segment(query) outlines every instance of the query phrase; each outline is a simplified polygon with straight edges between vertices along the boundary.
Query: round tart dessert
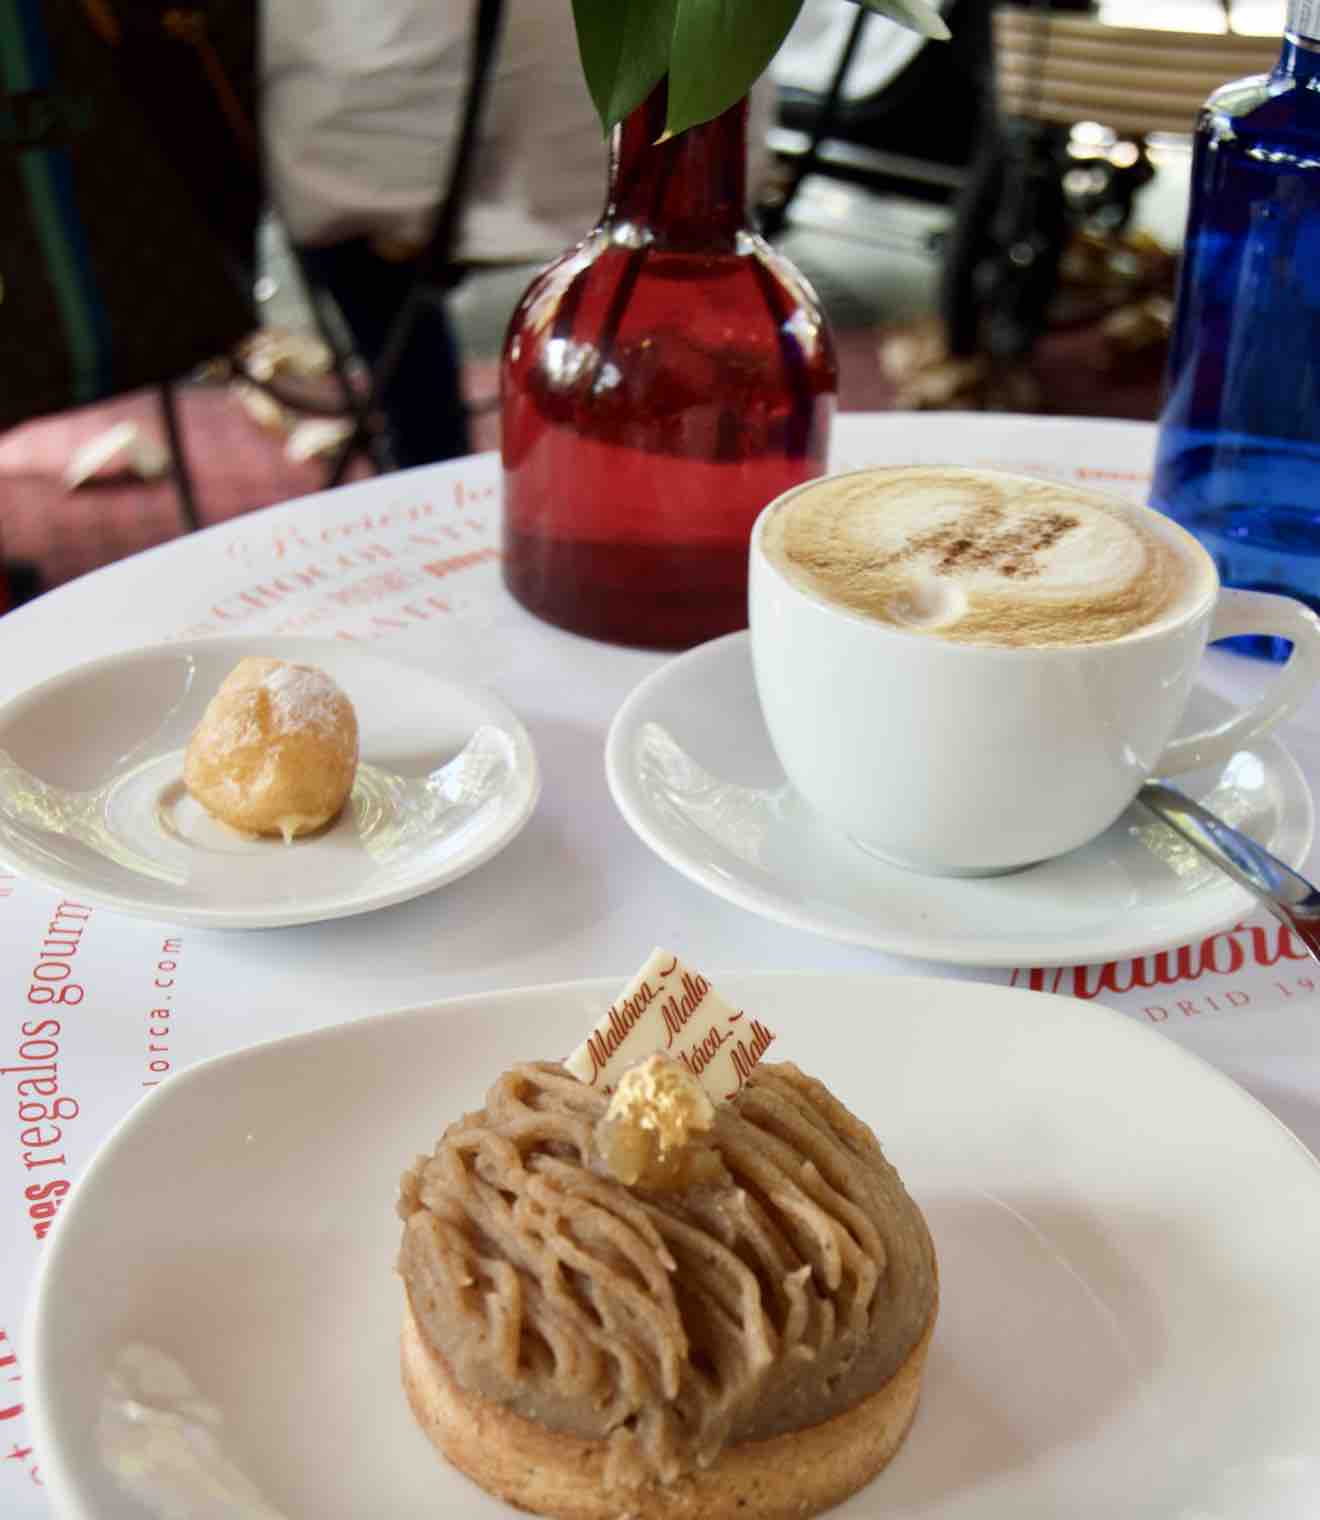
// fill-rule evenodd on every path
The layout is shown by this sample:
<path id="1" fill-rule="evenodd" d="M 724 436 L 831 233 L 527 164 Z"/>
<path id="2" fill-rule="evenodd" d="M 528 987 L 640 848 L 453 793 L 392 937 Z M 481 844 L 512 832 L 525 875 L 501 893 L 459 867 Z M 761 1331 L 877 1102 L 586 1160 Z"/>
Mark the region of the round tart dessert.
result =
<path id="1" fill-rule="evenodd" d="M 614 1101 L 555 1062 L 518 1065 L 495 1082 L 482 1109 L 461 1119 L 403 1176 L 399 1207 L 404 1226 L 399 1263 L 407 1298 L 402 1341 L 403 1380 L 414 1415 L 443 1455 L 484 1488 L 523 1509 L 571 1520 L 616 1520 L 620 1517 L 803 1517 L 833 1506 L 869 1482 L 898 1450 L 914 1414 L 938 1300 L 936 1259 L 926 1223 L 871 1131 L 816 1081 L 791 1064 L 759 1064 L 727 1102 L 696 1101 L 678 1064 L 652 1057 L 638 1085 L 620 1080 Z"/>
<path id="2" fill-rule="evenodd" d="M 352 788 L 358 761 L 358 726 L 353 706 L 341 688 L 319 668 L 252 656 L 241 661 L 220 686 L 191 737 L 185 753 L 184 781 L 188 791 L 210 814 L 231 827 L 254 835 L 282 836 L 286 841 L 319 829 L 339 814 Z"/>

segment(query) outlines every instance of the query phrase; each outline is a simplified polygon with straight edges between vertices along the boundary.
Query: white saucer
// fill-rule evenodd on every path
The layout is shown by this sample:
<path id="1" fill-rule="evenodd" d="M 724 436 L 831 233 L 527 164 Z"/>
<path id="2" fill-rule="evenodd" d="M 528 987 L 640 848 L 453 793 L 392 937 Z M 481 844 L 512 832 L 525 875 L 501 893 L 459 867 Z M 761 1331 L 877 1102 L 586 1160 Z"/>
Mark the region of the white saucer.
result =
<path id="1" fill-rule="evenodd" d="M 208 640 L 147 648 L 92 662 L 37 686 L 0 708 L 0 855 L 18 871 L 88 903 L 171 923 L 216 928 L 275 927 L 352 915 L 409 899 L 473 870 L 507 845 L 530 817 L 540 788 L 537 762 L 523 725 L 499 699 L 346 642 L 277 638 Z M 290 843 L 245 837 L 215 822 L 182 790 L 182 750 L 219 684 L 240 658 L 267 655 L 322 667 L 346 691 L 358 714 L 362 763 L 349 805 L 329 829 Z"/>
<path id="2" fill-rule="evenodd" d="M 745 631 L 701 646 L 673 660 L 638 686 L 617 712 L 607 739 L 606 770 L 612 795 L 628 824 L 663 860 L 718 895 L 772 920 L 841 940 L 918 958 L 979 966 L 1037 966 L 1103 963 L 1184 943 L 1232 924 L 1253 909 L 1255 900 L 1134 806 L 1103 837 L 1069 855 L 1012 875 L 971 881 L 923 876 L 878 861 L 822 821 L 787 787 L 762 720 Z M 1313 836 L 1313 804 L 1305 777 L 1278 740 L 1266 738 L 1241 751 L 1223 768 L 1177 777 L 1177 784 L 1296 867 L 1305 859 Z M 1196 691 L 1187 724 L 1200 727 L 1225 705 L 1209 691 Z"/>
<path id="3" fill-rule="evenodd" d="M 941 1264 L 941 1308 L 915 1425 L 893 1465 L 830 1520 L 1099 1520 L 1213 1516 L 1218 1520 L 1313 1520 L 1320 1445 L 1320 1299 L 1320 1167 L 1292 1135 L 1234 1084 L 1172 1042 L 1100 1006 L 1029 991 L 915 978 L 716 973 L 715 987 L 768 1022 L 783 1058 L 799 1062 L 873 1127 L 929 1220 Z M 27 1328 L 23 1385 L 47 1493 L 67 1520 L 158 1520 L 167 1516 L 340 1520 L 516 1516 L 446 1466 L 414 1423 L 399 1383 L 396 1185 L 401 1172 L 515 1060 L 555 1055 L 574 1046 L 620 987 L 617 978 L 477 997 L 328 1028 L 220 1057 L 171 1077 L 130 1111 L 64 1202 L 44 1249 Z"/>

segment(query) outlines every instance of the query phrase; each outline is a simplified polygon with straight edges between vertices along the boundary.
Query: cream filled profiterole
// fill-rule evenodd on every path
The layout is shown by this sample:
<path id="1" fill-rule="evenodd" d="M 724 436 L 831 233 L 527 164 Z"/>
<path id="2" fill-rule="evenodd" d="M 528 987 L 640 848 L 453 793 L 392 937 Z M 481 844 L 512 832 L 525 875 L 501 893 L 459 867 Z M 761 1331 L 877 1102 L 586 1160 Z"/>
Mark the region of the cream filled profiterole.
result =
<path id="1" fill-rule="evenodd" d="M 321 828 L 339 814 L 352 789 L 358 762 L 358 726 L 352 703 L 331 677 L 315 667 L 259 657 L 243 658 L 220 686 L 191 737 L 185 753 L 184 782 L 190 794 L 217 819 L 246 833 L 283 837 L 286 842 Z"/>
<path id="2" fill-rule="evenodd" d="M 441 1453 L 485 1489 L 531 1512 L 572 1520 L 810 1516 L 831 1507 L 870 1482 L 899 1448 L 914 1414 L 938 1300 L 936 1257 L 924 1219 L 870 1130 L 819 1083 L 792 1064 L 760 1062 L 775 1036 L 757 1019 L 722 1001 L 702 976 L 658 949 L 567 1062 L 527 1061 L 498 1077 L 480 1109 L 455 1121 L 402 1178 L 403 1380 L 414 1415 Z"/>

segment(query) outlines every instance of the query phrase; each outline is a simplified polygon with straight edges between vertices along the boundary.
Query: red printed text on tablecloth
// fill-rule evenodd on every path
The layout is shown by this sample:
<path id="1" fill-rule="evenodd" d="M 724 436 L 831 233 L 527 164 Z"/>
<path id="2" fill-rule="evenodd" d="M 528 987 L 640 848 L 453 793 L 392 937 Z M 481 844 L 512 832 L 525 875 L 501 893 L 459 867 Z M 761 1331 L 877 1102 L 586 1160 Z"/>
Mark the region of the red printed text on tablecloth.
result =
<path id="1" fill-rule="evenodd" d="M 0 1071 L 10 1095 L 23 1196 L 31 1235 L 42 1241 L 72 1185 L 67 1134 L 81 1114 L 82 1104 L 69 1087 L 63 1057 L 67 1036 L 82 1017 L 87 992 L 78 961 L 85 931 L 94 911 L 89 905 L 60 897 L 38 942 L 32 946 L 17 1020 Z"/>
<path id="2" fill-rule="evenodd" d="M 6 1002 L 11 1010 L 0 1045 L 0 1108 L 9 1140 L 0 1174 L 8 1178 L 9 1208 L 5 1222 L 11 1264 L 19 1266 L 16 1244 L 25 1240 L 29 1251 L 44 1242 L 88 1157 L 107 1131 L 144 1092 L 200 1053 L 193 1049 L 181 1061 L 177 1037 L 182 936 L 161 933 L 160 927 L 105 917 L 100 909 L 22 882 L 7 900 L 0 895 L 0 909 L 8 910 L 5 927 L 16 952 L 6 971 Z M 145 941 L 145 977 L 122 952 L 141 936 Z M 113 927 L 94 944 L 103 920 Z"/>
<path id="3" fill-rule="evenodd" d="M 94 910 L 85 903 L 37 889 L 8 875 L 0 875 L 0 907 L 6 943 L 13 955 L 6 970 L 5 1003 L 12 1012 L 5 1022 L 0 1051 L 0 1106 L 7 1143 L 0 1173 L 7 1181 L 0 1296 L 10 1309 L 0 1318 L 0 1491 L 5 1514 L 28 1512 L 41 1488 L 40 1465 L 27 1428 L 22 1370 L 17 1343 L 28 1276 L 94 1139 L 80 1134 L 85 1122 L 78 1080 L 70 1078 L 67 1056 L 88 1008 L 85 943 Z"/>
<path id="4" fill-rule="evenodd" d="M 27 1436 L 23 1387 L 23 1375 L 14 1337 L 5 1323 L 0 1323 L 0 1469 L 5 1475 L 5 1491 L 16 1482 L 26 1488 L 41 1487 L 40 1470 L 36 1454 Z"/>
<path id="5" fill-rule="evenodd" d="M 177 1070 L 257 1032 L 250 1021 L 180 1019 L 196 995 L 187 991 L 195 954 L 182 934 L 155 923 L 122 917 L 0 871 L 0 941 L 6 949 L 0 969 L 0 1137 L 0 1415 L 0 1516 L 44 1514 L 39 1462 L 25 1417 L 17 1349 L 34 1276 L 93 1153 L 135 1103 Z"/>
<path id="6" fill-rule="evenodd" d="M 174 1042 L 178 974 L 185 941 L 179 935 L 161 939 L 158 959 L 152 967 L 151 986 L 149 1000 L 153 1005 L 145 1013 L 146 1050 L 145 1059 L 147 1073 L 142 1080 L 142 1087 L 156 1087 L 174 1068 L 177 1058 Z"/>
<path id="7" fill-rule="evenodd" d="M 251 632 L 371 640 L 469 612 L 473 589 L 490 591 L 498 570 L 496 487 L 491 479 L 452 478 L 428 484 L 429 494 L 419 497 L 408 491 L 375 507 L 355 507 L 351 490 L 341 506 L 324 509 L 319 526 L 307 527 L 288 512 L 277 513 L 273 522 L 257 518 L 247 535 L 240 533 L 227 543 L 227 557 L 244 572 L 241 578 L 230 578 L 198 618 L 179 630 L 180 638 Z"/>
<path id="8" fill-rule="evenodd" d="M 1172 1029 L 1206 1019 L 1314 1001 L 1320 1013 L 1320 974 L 1301 940 L 1282 924 L 1271 918 L 1243 923 L 1188 944 L 1143 957 L 1100 965 L 1016 969 L 1008 985 L 1101 1001 L 1147 1023 Z"/>
<path id="9" fill-rule="evenodd" d="M 1150 471 L 1101 465 L 1042 460 L 1030 457 L 1011 459 L 997 456 L 980 462 L 980 466 L 1009 472 L 1059 480 L 1080 486 L 1142 501 L 1149 497 Z"/>
<path id="10" fill-rule="evenodd" d="M 251 535 L 231 538 L 226 549 L 228 557 L 248 567 L 261 563 L 288 563 L 305 555 L 381 543 L 410 543 L 423 548 L 448 548 L 459 536 L 493 544 L 497 526 L 498 486 L 493 472 L 468 470 L 440 481 L 429 480 L 424 492 L 404 477 L 388 498 L 381 495 L 385 482 L 373 482 L 372 497 L 380 499 L 380 505 L 359 508 L 360 488 L 342 493 L 343 506 L 336 515 L 331 508 L 318 517 L 319 526 L 309 528 L 296 506 L 292 513 L 254 519 Z"/>
<path id="11" fill-rule="evenodd" d="M 955 461 L 966 466 L 1064 482 L 1141 502 L 1148 501 L 1151 476 L 1149 469 L 1128 468 L 1115 464 L 1079 463 L 1067 449 L 1044 456 L 1035 452 L 1011 453 L 1001 447 L 992 454 L 978 457 L 972 453 Z M 948 438 L 942 438 L 936 447 L 924 450 L 916 439 L 905 450 L 905 463 L 947 464 L 952 462 Z M 848 470 L 868 467 L 878 462 L 873 453 L 859 447 L 850 449 L 831 463 L 834 470 Z"/>

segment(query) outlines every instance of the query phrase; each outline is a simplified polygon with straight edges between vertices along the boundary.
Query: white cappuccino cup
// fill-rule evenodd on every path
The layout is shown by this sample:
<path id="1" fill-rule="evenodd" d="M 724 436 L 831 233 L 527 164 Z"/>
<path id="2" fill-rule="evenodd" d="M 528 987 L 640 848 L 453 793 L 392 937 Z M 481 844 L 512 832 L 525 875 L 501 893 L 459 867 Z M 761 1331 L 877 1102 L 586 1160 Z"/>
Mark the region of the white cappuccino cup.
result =
<path id="1" fill-rule="evenodd" d="M 1221 588 L 1210 554 L 1180 527 L 1154 511 L 1070 486 L 987 470 L 921 466 L 828 476 L 787 491 L 763 510 L 751 536 L 749 590 L 750 640 L 757 690 L 770 738 L 791 784 L 821 817 L 878 857 L 920 872 L 958 876 L 1001 873 L 1065 853 L 1098 836 L 1120 816 L 1146 778 L 1220 763 L 1291 712 L 1320 676 L 1320 618 L 1290 598 Z M 1207 731 L 1174 739 L 1208 641 L 1241 634 L 1275 635 L 1293 641 L 1293 652 L 1260 699 Z"/>

